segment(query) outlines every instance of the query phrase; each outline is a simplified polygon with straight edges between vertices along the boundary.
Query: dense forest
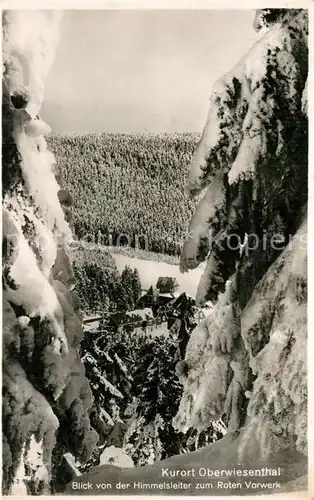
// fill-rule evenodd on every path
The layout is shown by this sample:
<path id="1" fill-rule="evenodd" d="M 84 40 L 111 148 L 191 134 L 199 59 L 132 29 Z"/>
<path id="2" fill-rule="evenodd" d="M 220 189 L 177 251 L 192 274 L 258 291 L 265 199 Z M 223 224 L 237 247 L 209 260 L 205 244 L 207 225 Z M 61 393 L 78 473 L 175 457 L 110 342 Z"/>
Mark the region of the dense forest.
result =
<path id="1" fill-rule="evenodd" d="M 51 135 L 48 140 L 49 147 L 55 155 L 57 163 L 56 168 L 64 188 L 69 190 L 73 198 L 73 215 L 72 226 L 78 238 L 107 245 L 136 247 L 158 253 L 178 256 L 187 231 L 188 222 L 196 208 L 196 201 L 190 199 L 187 190 L 188 166 L 193 156 L 199 138 L 197 134 L 149 135 L 105 134 L 95 135 L 89 134 L 82 136 L 69 136 Z"/>

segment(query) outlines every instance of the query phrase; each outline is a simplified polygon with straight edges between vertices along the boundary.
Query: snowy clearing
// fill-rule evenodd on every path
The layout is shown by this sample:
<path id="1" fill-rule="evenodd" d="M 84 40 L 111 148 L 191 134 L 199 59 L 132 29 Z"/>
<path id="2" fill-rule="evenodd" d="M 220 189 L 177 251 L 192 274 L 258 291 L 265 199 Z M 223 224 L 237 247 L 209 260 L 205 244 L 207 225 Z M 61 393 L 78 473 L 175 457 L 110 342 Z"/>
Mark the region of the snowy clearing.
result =
<path id="1" fill-rule="evenodd" d="M 185 292 L 192 297 L 195 298 L 198 284 L 204 269 L 204 264 L 202 264 L 197 268 L 186 273 L 182 274 L 180 271 L 179 266 L 169 264 L 162 262 L 154 262 L 150 260 L 144 260 L 130 257 L 118 254 L 112 253 L 112 255 L 120 273 L 124 269 L 126 265 L 138 269 L 143 289 L 147 289 L 152 285 L 156 285 L 158 278 L 162 276 L 175 277 L 179 283 L 178 292 L 181 293 Z"/>

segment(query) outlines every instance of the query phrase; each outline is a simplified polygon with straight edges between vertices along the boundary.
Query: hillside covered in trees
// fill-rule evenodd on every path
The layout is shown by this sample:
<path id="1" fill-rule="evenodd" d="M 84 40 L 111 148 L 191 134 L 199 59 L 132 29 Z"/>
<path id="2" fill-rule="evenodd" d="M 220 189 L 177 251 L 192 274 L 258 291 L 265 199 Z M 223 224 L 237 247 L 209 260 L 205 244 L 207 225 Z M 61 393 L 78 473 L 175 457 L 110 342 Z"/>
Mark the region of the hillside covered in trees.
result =
<path id="1" fill-rule="evenodd" d="M 138 271 L 127 266 L 123 270 L 120 274 L 115 263 L 114 259 L 110 253 L 100 248 L 96 245 L 92 247 L 87 247 L 83 244 L 76 244 L 71 246 L 69 253 L 72 264 L 75 281 L 75 292 L 79 300 L 79 307 L 83 315 L 97 314 L 112 311 L 126 311 L 134 309 L 137 302 L 141 295 L 141 284 Z"/>
<path id="2" fill-rule="evenodd" d="M 105 134 L 95 135 L 89 134 L 82 136 L 69 136 L 51 135 L 48 139 L 48 143 L 56 158 L 56 167 L 65 188 L 70 191 L 73 197 L 73 228 L 77 238 L 108 245 L 121 245 L 142 248 L 153 252 L 179 256 L 182 243 L 186 235 L 188 222 L 195 208 L 195 201 L 190 199 L 187 192 L 188 166 L 194 153 L 199 137 L 195 134 L 152 135 L 122 134 Z"/>

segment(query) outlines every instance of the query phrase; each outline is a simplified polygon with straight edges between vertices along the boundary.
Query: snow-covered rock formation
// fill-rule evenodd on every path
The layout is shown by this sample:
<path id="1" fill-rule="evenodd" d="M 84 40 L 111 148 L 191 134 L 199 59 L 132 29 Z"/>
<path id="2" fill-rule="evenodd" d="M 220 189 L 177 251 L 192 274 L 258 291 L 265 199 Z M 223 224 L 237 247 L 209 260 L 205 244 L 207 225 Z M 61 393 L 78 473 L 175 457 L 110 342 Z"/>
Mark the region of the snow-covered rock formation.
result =
<path id="1" fill-rule="evenodd" d="M 215 306 L 192 334 L 186 352 L 185 369 L 180 371 L 184 392 L 174 423 L 178 429 L 184 430 L 191 426 L 203 429 L 213 419 L 226 415 L 228 419 L 228 432 L 222 439 L 202 450 L 186 455 L 176 456 L 149 467 L 118 471 L 102 466 L 83 476 L 82 480 L 94 483 L 119 477 L 119 481 L 163 482 L 161 471 L 167 467 L 182 470 L 203 467 L 226 469 L 236 466 L 255 468 L 259 465 L 281 467 L 280 484 L 287 483 L 280 491 L 306 487 L 307 440 L 306 345 L 307 266 L 306 231 L 308 126 L 307 121 L 308 25 L 307 10 L 264 9 L 257 11 L 253 26 L 264 34 L 233 70 L 217 82 L 213 91 L 208 118 L 190 171 L 190 190 L 192 195 L 204 195 L 191 222 L 181 259 L 181 271 L 187 271 L 206 261 L 205 272 L 200 282 L 197 297 L 199 305 L 211 300 Z M 234 494 L 233 489 L 221 491 L 217 486 L 207 490 L 203 494 Z M 133 487 L 127 492 L 146 493 Z M 240 494 L 253 494 L 253 490 L 242 490 Z M 183 481 L 193 483 L 186 473 Z M 66 492 L 76 493 L 70 484 Z M 192 494 L 190 489 L 179 494 Z M 244 477 L 236 479 L 244 485 Z"/>
<path id="2" fill-rule="evenodd" d="M 52 468 L 52 453 L 56 467 L 63 453 L 68 450 L 77 456 L 87 456 L 97 436 L 90 426 L 88 413 L 92 402 L 91 392 L 84 376 L 84 368 L 79 358 L 78 348 L 83 332 L 72 289 L 74 280 L 66 250 L 71 238 L 71 233 L 67 220 L 68 213 L 60 202 L 60 188 L 55 176 L 53 155 L 48 151 L 45 136 L 51 130 L 39 117 L 46 75 L 52 63 L 58 39 L 58 25 L 61 17 L 58 11 L 15 11 L 6 11 L 3 16 L 3 133 L 2 141 L 3 195 L 3 454 L 3 492 L 14 494 L 50 492 L 51 475 L 56 472 Z"/>

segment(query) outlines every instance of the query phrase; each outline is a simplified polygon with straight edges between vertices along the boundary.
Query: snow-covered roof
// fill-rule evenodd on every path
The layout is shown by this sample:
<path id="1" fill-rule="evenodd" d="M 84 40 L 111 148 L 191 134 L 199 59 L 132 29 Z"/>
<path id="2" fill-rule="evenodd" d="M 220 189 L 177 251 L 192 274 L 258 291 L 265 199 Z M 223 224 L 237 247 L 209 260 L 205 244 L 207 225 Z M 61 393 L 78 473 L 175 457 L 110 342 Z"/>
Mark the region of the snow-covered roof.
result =
<path id="1" fill-rule="evenodd" d="M 97 329 L 99 325 L 99 320 L 91 322 L 87 324 L 82 325 L 84 326 L 84 330 L 87 331 L 91 331 Z"/>
<path id="2" fill-rule="evenodd" d="M 164 297 L 168 298 L 173 299 L 177 297 L 179 297 L 180 294 L 177 292 L 173 292 L 175 293 L 159 293 L 159 297 Z"/>
<path id="3" fill-rule="evenodd" d="M 138 309 L 127 312 L 126 313 L 127 316 L 136 316 L 140 317 L 144 320 L 149 319 L 147 318 L 152 318 L 154 317 L 153 312 L 151 308 L 145 308 L 141 309 Z"/>

